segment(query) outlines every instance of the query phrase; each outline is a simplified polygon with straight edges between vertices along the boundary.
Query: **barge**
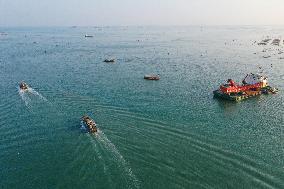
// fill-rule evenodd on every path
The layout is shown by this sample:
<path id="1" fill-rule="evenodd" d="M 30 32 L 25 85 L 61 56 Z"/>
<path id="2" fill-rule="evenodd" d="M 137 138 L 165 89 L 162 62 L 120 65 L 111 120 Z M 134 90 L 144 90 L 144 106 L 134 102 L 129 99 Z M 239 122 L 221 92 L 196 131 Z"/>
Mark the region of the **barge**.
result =
<path id="1" fill-rule="evenodd" d="M 232 79 L 229 79 L 226 84 L 221 85 L 219 89 L 213 91 L 214 97 L 220 98 L 232 101 L 239 101 L 250 98 L 251 97 L 258 96 L 264 94 L 275 94 L 278 92 L 278 88 L 274 88 L 268 85 L 268 81 L 267 77 L 262 76 L 258 74 L 256 74 L 250 73 L 252 74 L 247 74 L 247 75 L 243 80 L 241 85 L 236 84 Z"/>

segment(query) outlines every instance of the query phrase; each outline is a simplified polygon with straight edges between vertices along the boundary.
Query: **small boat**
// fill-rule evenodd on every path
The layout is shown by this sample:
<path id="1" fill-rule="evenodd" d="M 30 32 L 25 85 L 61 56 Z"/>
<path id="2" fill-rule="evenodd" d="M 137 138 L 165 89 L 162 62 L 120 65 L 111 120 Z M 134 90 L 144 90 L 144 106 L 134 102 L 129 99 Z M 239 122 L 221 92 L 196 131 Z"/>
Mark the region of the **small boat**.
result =
<path id="1" fill-rule="evenodd" d="M 107 63 L 114 63 L 115 61 L 115 59 L 105 59 L 104 62 Z"/>
<path id="2" fill-rule="evenodd" d="M 88 116 L 84 115 L 86 116 L 84 116 L 81 118 L 88 131 L 88 132 L 92 133 L 96 133 L 97 131 L 97 129 L 95 121 Z"/>
<path id="3" fill-rule="evenodd" d="M 94 36 L 90 35 L 87 35 L 86 33 L 85 37 L 88 38 L 92 38 Z"/>
<path id="4" fill-rule="evenodd" d="M 25 91 L 28 90 L 29 86 L 24 82 L 21 82 L 19 85 L 20 89 Z"/>
<path id="5" fill-rule="evenodd" d="M 3 36 L 7 36 L 9 34 L 2 32 L 0 32 L 0 35 Z"/>
<path id="6" fill-rule="evenodd" d="M 271 44 L 274 45 L 275 45 L 279 46 L 281 41 L 279 40 L 281 39 L 274 39 Z"/>
<path id="7" fill-rule="evenodd" d="M 263 88 L 262 87 L 261 92 L 264 94 L 277 94 L 279 90 L 277 90 L 279 89 L 274 87 L 268 86 Z"/>
<path id="8" fill-rule="evenodd" d="M 152 75 L 146 75 L 145 74 L 144 79 L 149 80 L 159 80 L 160 78 L 160 76 L 159 75 L 155 75 L 151 74 Z"/>
<path id="9" fill-rule="evenodd" d="M 262 41 L 257 44 L 259 45 L 267 45 L 268 43 L 271 39 L 266 39 L 262 40 Z"/>

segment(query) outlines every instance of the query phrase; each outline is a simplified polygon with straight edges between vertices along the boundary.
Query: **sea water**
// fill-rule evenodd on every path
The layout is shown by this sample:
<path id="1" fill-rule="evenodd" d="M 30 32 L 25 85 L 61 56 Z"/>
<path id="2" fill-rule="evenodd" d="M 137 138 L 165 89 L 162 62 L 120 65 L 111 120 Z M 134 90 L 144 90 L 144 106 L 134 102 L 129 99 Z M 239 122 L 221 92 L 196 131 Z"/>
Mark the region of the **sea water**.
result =
<path id="1" fill-rule="evenodd" d="M 258 46 L 257 43 L 268 36 L 272 38 L 284 36 L 284 27 L 226 26 L 211 27 L 190 26 L 166 27 L 56 27 L 34 28 L 0 28 L 0 75 L 0 188 L 122 188 L 284 188 L 284 143 L 283 118 L 284 62 L 282 58 L 283 41 L 280 46 Z M 237 103 L 214 99 L 212 92 L 229 78 L 239 82 L 250 72 L 266 74 L 271 85 L 280 89 L 277 95 L 263 95 Z M 90 134 L 81 129 L 80 117 L 86 114 L 90 115 L 97 123 L 99 130 L 98 134 Z M 157 81 L 143 80 L 144 74 L 160 74 L 161 80 Z M 17 84 L 24 80 L 31 88 L 26 92 L 20 91 Z M 105 58 L 116 58 L 116 63 L 103 63 Z M 95 36 L 92 38 L 84 38 L 86 34 Z M 272 57 L 264 59 L 268 55 Z"/>

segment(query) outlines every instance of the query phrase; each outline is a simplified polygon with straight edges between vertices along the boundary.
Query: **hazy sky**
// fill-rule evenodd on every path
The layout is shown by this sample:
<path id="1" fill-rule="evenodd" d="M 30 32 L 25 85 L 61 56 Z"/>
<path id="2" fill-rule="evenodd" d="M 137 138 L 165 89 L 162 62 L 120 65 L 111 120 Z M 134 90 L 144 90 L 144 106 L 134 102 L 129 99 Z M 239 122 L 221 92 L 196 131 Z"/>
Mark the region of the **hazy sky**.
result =
<path id="1" fill-rule="evenodd" d="M 284 25 L 284 0 L 0 0 L 0 26 L 68 26 L 75 25 L 82 26 L 105 25 Z"/>

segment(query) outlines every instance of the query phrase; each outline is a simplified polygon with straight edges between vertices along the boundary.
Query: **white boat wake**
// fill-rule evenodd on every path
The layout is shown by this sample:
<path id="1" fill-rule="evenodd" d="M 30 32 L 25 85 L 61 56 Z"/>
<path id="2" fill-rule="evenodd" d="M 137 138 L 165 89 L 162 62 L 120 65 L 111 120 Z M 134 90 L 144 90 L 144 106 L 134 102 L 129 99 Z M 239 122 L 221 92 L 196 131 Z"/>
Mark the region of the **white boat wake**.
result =
<path id="1" fill-rule="evenodd" d="M 48 100 L 39 93 L 32 88 L 29 88 L 28 91 L 30 93 L 36 96 L 37 96 L 42 100 L 47 102 Z"/>
<path id="2" fill-rule="evenodd" d="M 128 178 L 127 180 L 128 188 L 140 188 L 139 180 L 136 177 L 132 171 L 128 164 L 124 158 L 120 153 L 115 146 L 106 136 L 101 130 L 98 130 L 98 132 L 96 135 L 97 141 L 98 139 L 99 144 L 103 146 L 103 148 L 109 150 L 114 156 L 119 165 L 119 167 L 121 167 L 125 174 Z"/>
<path id="3" fill-rule="evenodd" d="M 19 89 L 18 93 L 19 91 L 19 94 L 27 107 L 30 108 L 31 108 L 30 104 L 31 100 L 29 97 L 30 96 L 28 96 L 24 93 L 26 92 Z"/>
<path id="4" fill-rule="evenodd" d="M 36 97 L 41 100 L 47 102 L 49 101 L 39 93 L 32 88 L 29 87 L 27 90 L 23 90 L 19 88 L 18 87 L 18 92 L 25 104 L 28 108 L 31 108 L 32 97 Z"/>

